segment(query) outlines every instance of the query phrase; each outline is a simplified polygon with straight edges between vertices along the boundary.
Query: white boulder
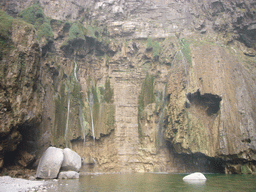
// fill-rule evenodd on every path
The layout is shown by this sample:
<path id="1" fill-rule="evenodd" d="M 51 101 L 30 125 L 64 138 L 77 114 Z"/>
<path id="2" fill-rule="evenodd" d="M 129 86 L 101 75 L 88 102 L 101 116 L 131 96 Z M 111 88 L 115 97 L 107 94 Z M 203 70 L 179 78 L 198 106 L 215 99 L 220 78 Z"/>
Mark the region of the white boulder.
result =
<path id="1" fill-rule="evenodd" d="M 79 179 L 79 173 L 74 171 L 61 171 L 59 174 L 58 178 L 61 179 Z"/>
<path id="2" fill-rule="evenodd" d="M 53 147 L 49 147 L 44 153 L 39 162 L 39 164 L 37 168 L 36 176 L 37 178 L 50 179 L 57 178 L 58 174 L 62 164 L 64 158 L 63 151 L 62 149 L 57 148 Z"/>
<path id="3" fill-rule="evenodd" d="M 74 171 L 78 172 L 80 170 L 81 166 L 81 158 L 77 153 L 72 150 L 68 148 L 64 148 L 66 149 L 63 149 L 64 159 L 62 163 L 61 169 L 63 170 L 70 171 Z"/>
<path id="4" fill-rule="evenodd" d="M 205 181 L 207 180 L 205 176 L 201 173 L 200 172 L 196 172 L 191 174 L 190 174 L 184 177 L 183 180 L 186 181 L 196 180 Z"/>

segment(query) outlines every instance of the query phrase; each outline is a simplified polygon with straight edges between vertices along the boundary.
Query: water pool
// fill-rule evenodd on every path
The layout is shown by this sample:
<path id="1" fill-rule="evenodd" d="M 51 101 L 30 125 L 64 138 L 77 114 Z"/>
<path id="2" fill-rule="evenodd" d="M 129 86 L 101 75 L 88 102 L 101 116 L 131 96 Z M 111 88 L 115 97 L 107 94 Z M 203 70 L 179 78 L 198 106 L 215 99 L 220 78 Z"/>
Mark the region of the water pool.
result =
<path id="1" fill-rule="evenodd" d="M 136 173 L 131 174 L 112 174 L 90 175 L 80 177 L 80 179 L 72 180 L 59 180 L 54 183 L 47 191 L 71 192 L 98 191 L 107 191 L 105 192 L 114 191 L 125 191 L 129 192 L 138 191 L 192 191 L 201 192 L 205 191 L 209 192 L 214 191 L 256 191 L 256 175 L 236 175 L 214 174 L 205 174 L 207 181 L 203 183 L 188 183 L 183 181 L 182 179 L 186 174 L 175 174 L 153 173 L 146 173 L 142 174 Z"/>

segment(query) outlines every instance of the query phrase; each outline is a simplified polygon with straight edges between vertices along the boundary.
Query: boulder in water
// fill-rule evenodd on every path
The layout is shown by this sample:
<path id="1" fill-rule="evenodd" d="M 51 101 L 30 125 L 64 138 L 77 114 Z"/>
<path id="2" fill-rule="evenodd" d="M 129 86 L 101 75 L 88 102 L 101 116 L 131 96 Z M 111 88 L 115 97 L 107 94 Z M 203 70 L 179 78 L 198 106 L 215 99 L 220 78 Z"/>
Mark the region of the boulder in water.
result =
<path id="1" fill-rule="evenodd" d="M 61 171 L 59 174 L 58 178 L 61 179 L 79 179 L 79 173 L 74 171 Z"/>
<path id="2" fill-rule="evenodd" d="M 80 170 L 81 166 L 81 158 L 77 153 L 72 150 L 68 148 L 64 148 L 66 149 L 63 149 L 64 159 L 62 165 L 62 170 L 71 171 L 71 170 L 74 171 L 78 172 Z"/>
<path id="3" fill-rule="evenodd" d="M 206 181 L 207 180 L 205 176 L 201 173 L 200 172 L 196 172 L 191 174 L 190 174 L 184 177 L 183 180 L 186 181 L 195 180 Z"/>
<path id="4" fill-rule="evenodd" d="M 62 164 L 64 158 L 63 151 L 62 149 L 57 148 L 53 147 L 49 147 L 44 153 L 39 162 L 39 164 L 37 168 L 36 176 L 37 178 L 50 179 L 57 178 L 58 174 Z"/>

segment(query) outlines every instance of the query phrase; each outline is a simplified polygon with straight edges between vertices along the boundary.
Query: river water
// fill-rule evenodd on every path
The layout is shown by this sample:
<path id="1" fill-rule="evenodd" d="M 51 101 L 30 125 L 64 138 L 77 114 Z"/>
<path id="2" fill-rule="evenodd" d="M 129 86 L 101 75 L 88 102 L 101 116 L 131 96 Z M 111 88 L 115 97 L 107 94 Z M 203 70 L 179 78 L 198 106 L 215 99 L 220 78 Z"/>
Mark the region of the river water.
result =
<path id="1" fill-rule="evenodd" d="M 84 191 L 97 192 L 95 191 L 102 192 L 118 191 L 127 192 L 138 192 L 143 191 L 147 192 L 152 191 L 174 191 L 203 192 L 208 191 L 206 192 L 235 191 L 256 191 L 256 175 L 236 175 L 214 174 L 205 174 L 207 181 L 203 183 L 185 183 L 182 179 L 186 174 L 165 174 L 149 173 L 141 174 L 135 173 L 133 174 L 113 174 L 91 175 L 83 176 L 79 179 L 69 180 L 59 180 L 54 183 L 47 191 L 62 192 L 86 192 Z"/>

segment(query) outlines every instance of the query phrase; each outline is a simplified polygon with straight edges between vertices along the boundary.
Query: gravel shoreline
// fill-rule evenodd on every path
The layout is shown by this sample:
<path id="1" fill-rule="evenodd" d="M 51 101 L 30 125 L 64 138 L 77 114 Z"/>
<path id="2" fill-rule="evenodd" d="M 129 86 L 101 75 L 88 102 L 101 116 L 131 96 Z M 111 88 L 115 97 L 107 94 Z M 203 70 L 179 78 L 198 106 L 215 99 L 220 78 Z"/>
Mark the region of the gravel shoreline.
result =
<path id="1" fill-rule="evenodd" d="M 1 176 L 0 179 L 0 192 L 18 192 L 37 191 L 47 191 L 47 185 L 48 187 L 51 183 L 51 181 L 46 181 L 42 180 L 36 181 L 38 180 L 29 180 L 17 178 L 13 178 L 9 176 Z"/>

